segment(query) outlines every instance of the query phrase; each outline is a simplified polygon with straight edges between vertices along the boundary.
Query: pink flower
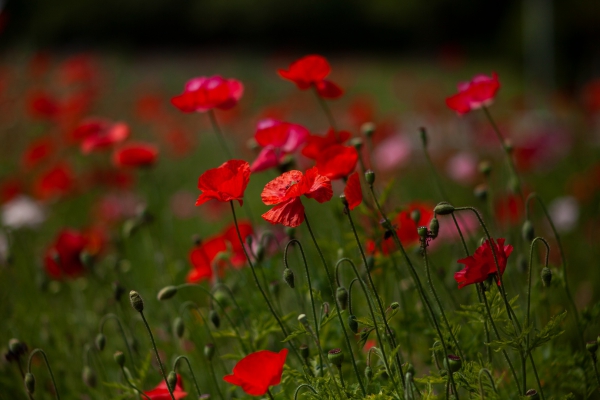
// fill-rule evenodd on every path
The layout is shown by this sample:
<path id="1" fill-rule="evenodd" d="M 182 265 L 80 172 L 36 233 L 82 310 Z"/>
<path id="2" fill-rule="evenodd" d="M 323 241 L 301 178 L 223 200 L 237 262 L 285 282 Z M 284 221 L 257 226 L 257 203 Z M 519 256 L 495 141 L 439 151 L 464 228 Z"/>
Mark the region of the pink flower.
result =
<path id="1" fill-rule="evenodd" d="M 477 75 L 469 82 L 462 82 L 458 84 L 458 93 L 446 99 L 446 103 L 449 108 L 456 111 L 460 116 L 472 110 L 478 109 L 492 104 L 497 91 L 500 87 L 497 74 L 493 72 L 491 77 L 483 75 Z"/>
<path id="2" fill-rule="evenodd" d="M 263 148 L 251 166 L 251 171 L 256 172 L 261 171 L 278 166 L 285 156 L 294 152 L 305 143 L 309 135 L 309 131 L 303 126 L 269 118 L 259 121 L 255 135 L 256 142 Z"/>
<path id="3" fill-rule="evenodd" d="M 225 79 L 220 76 L 214 76 L 212 77 L 199 77 L 189 80 L 186 84 L 183 93 L 171 99 L 171 103 L 183 112 L 205 112 L 215 108 L 226 110 L 233 108 L 242 96 L 244 89 L 243 85 L 240 81 L 233 79 Z"/>

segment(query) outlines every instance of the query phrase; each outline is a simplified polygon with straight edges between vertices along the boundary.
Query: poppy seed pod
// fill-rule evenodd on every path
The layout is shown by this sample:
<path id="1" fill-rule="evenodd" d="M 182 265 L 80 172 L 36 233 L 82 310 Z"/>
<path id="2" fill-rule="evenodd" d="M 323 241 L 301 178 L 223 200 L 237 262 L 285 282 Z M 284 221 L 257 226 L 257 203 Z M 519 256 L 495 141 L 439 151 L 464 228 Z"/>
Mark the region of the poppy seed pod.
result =
<path id="1" fill-rule="evenodd" d="M 436 205 L 434 209 L 434 213 L 440 215 L 448 215 L 453 213 L 455 209 L 456 208 L 452 205 L 446 202 L 441 202 Z"/>
<path id="2" fill-rule="evenodd" d="M 177 291 L 178 291 L 177 287 L 171 285 L 163 288 L 158 292 L 157 297 L 158 300 L 161 301 L 169 299 L 176 295 Z"/>
<path id="3" fill-rule="evenodd" d="M 525 397 L 528 399 L 534 400 L 538 400 L 539 399 L 539 395 L 537 391 L 534 389 L 530 389 L 525 393 Z"/>
<path id="4" fill-rule="evenodd" d="M 133 290 L 131 290 L 129 295 L 131 304 L 134 309 L 139 312 L 143 312 L 144 307 L 144 303 L 143 300 L 137 291 Z"/>
<path id="5" fill-rule="evenodd" d="M 213 309 L 209 311 L 209 319 L 213 324 L 217 330 L 220 326 L 220 318 L 217 312 Z"/>
<path id="6" fill-rule="evenodd" d="M 548 287 L 551 285 L 552 277 L 553 276 L 552 271 L 547 267 L 542 268 L 541 277 L 544 286 L 547 287 Z"/>
<path id="7" fill-rule="evenodd" d="M 344 359 L 344 355 L 341 349 L 337 348 L 329 351 L 327 357 L 328 355 L 328 360 L 334 365 L 339 368 L 340 368 L 342 364 Z"/>
<path id="8" fill-rule="evenodd" d="M 366 182 L 370 185 L 373 185 L 375 180 L 375 173 L 371 170 L 369 170 L 365 172 L 365 178 Z"/>
<path id="9" fill-rule="evenodd" d="M 420 238 L 423 239 L 427 238 L 428 232 L 428 228 L 424 226 L 420 226 L 418 227 L 417 228 L 417 232 Z"/>
<path id="10" fill-rule="evenodd" d="M 341 310 L 346 310 L 348 306 L 348 292 L 346 288 L 344 287 L 338 287 L 336 291 L 336 297 L 338 305 L 339 306 Z"/>
<path id="11" fill-rule="evenodd" d="M 181 317 L 176 317 L 173 323 L 173 331 L 179 339 L 183 336 L 185 328 L 184 323 Z"/>
<path id="12" fill-rule="evenodd" d="M 349 315 L 348 320 L 348 324 L 350 328 L 351 331 L 356 334 L 358 333 L 358 324 L 357 319 L 355 315 Z"/>
<path id="13" fill-rule="evenodd" d="M 453 373 L 458 371 L 460 370 L 462 366 L 462 362 L 461 358 L 455 355 L 448 355 L 444 363 L 446 368 L 447 369 Z"/>
<path id="14" fill-rule="evenodd" d="M 532 222 L 528 219 L 523 223 L 522 230 L 522 236 L 525 241 L 530 242 L 534 239 L 535 235 L 534 227 L 533 226 Z"/>
<path id="15" fill-rule="evenodd" d="M 106 342 L 106 338 L 104 334 L 100 333 L 98 333 L 95 339 L 95 344 L 98 350 L 101 351 L 104 349 Z"/>
<path id="16" fill-rule="evenodd" d="M 347 208 L 349 207 L 349 203 L 347 199 L 345 194 L 341 194 L 339 197 L 341 201 L 345 208 Z"/>
<path id="17" fill-rule="evenodd" d="M 121 367 L 123 367 L 125 363 L 125 357 L 122 351 L 116 351 L 113 356 L 114 359 L 117 364 Z"/>
<path id="18" fill-rule="evenodd" d="M 97 383 L 96 374 L 89 366 L 85 365 L 82 371 L 82 379 L 86 386 L 91 387 L 95 387 Z"/>
<path id="19" fill-rule="evenodd" d="M 429 228 L 430 232 L 430 236 L 431 238 L 435 238 L 438 236 L 439 228 L 439 220 L 438 222 L 437 218 L 433 218 L 430 222 Z"/>
<path id="20" fill-rule="evenodd" d="M 35 378 L 33 374 L 29 372 L 25 374 L 24 382 L 25 386 L 29 394 L 33 394 L 35 391 Z"/>
<path id="21" fill-rule="evenodd" d="M 363 134 L 368 137 L 370 137 L 374 134 L 376 129 L 376 125 L 372 122 L 366 122 L 361 125 L 360 129 L 362 133 Z"/>
<path id="22" fill-rule="evenodd" d="M 283 278 L 289 287 L 293 289 L 295 287 L 294 274 L 292 270 L 286 267 L 284 270 L 283 274 Z"/>
<path id="23" fill-rule="evenodd" d="M 171 391 L 174 391 L 176 387 L 177 381 L 177 376 L 175 372 L 174 371 L 170 371 L 167 377 L 167 383 Z"/>

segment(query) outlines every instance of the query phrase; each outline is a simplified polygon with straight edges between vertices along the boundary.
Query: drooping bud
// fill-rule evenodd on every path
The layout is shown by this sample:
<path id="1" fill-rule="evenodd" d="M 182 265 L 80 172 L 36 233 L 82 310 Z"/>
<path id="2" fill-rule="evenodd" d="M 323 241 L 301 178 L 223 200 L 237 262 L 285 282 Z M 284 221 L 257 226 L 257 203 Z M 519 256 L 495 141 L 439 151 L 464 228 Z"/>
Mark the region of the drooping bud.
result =
<path id="1" fill-rule="evenodd" d="M 339 368 L 342 364 L 344 359 L 344 355 L 341 349 L 337 348 L 333 349 L 328 352 L 328 360 L 334 365 Z"/>
<path id="2" fill-rule="evenodd" d="M 418 225 L 421 218 L 421 213 L 419 209 L 415 209 L 410 213 L 410 217 L 415 224 Z"/>
<path id="3" fill-rule="evenodd" d="M 35 378 L 33 374 L 29 372 L 25 374 L 24 382 L 25 386 L 29 394 L 34 394 L 35 390 Z"/>
<path id="4" fill-rule="evenodd" d="M 541 276 L 542 282 L 545 287 L 549 287 L 551 285 L 552 277 L 553 276 L 552 272 L 549 267 L 544 267 L 541 272 Z"/>
<path id="5" fill-rule="evenodd" d="M 284 270 L 283 274 L 283 278 L 289 287 L 293 289 L 295 286 L 294 274 L 292 270 L 286 267 Z"/>
<path id="6" fill-rule="evenodd" d="M 284 231 L 287 237 L 291 240 L 295 238 L 295 228 L 289 227 L 285 227 Z"/>
<path id="7" fill-rule="evenodd" d="M 220 318 L 217 312 L 213 309 L 211 309 L 209 313 L 209 320 L 212 322 L 216 329 L 218 329 L 220 326 Z"/>
<path id="8" fill-rule="evenodd" d="M 434 217 L 430 222 L 429 228 L 430 232 L 430 237 L 435 239 L 438 235 L 439 229 L 439 221 Z"/>
<path id="9" fill-rule="evenodd" d="M 453 213 L 455 209 L 455 207 L 447 202 L 441 202 L 436 205 L 434 209 L 434 213 L 440 215 L 448 215 Z"/>
<path id="10" fill-rule="evenodd" d="M 522 236 L 525 241 L 530 242 L 534 239 L 535 235 L 534 227 L 533 226 L 532 222 L 528 219 L 523 223 L 522 230 Z"/>
<path id="11" fill-rule="evenodd" d="M 95 373 L 90 367 L 86 365 L 83 369 L 82 372 L 82 379 L 85 384 L 89 387 L 95 387 L 97 383 L 96 375 Z"/>
<path id="12" fill-rule="evenodd" d="M 178 290 L 176 286 L 174 286 L 170 285 L 163 288 L 158 292 L 157 297 L 158 301 L 163 301 L 171 298 L 176 295 Z"/>
<path id="13" fill-rule="evenodd" d="M 125 364 L 125 357 L 123 352 L 121 351 L 116 351 L 113 356 L 114 359 L 117 364 L 121 367 L 123 367 Z"/>
<path id="14" fill-rule="evenodd" d="M 348 292 L 346 288 L 344 287 L 338 287 L 336 291 L 336 297 L 338 305 L 341 310 L 346 310 L 348 306 Z"/>
<path id="15" fill-rule="evenodd" d="M 351 331 L 355 334 L 359 333 L 358 332 L 358 326 L 357 317 L 354 315 L 349 315 L 348 320 L 348 324 L 349 326 Z"/>
<path id="16" fill-rule="evenodd" d="M 363 134 L 367 137 L 373 137 L 371 136 L 375 133 L 376 127 L 376 125 L 372 122 L 366 122 L 361 125 L 360 129 L 362 133 Z"/>
<path id="17" fill-rule="evenodd" d="M 446 368 L 447 369 L 453 373 L 458 371 L 460 370 L 462 366 L 462 362 L 461 358 L 455 355 L 450 355 L 449 354 L 444 362 L 444 364 Z"/>
<path id="18" fill-rule="evenodd" d="M 183 320 L 181 317 L 178 317 L 174 319 L 173 324 L 173 331 L 178 338 L 180 338 L 183 336 L 185 328 Z"/>
<path id="19" fill-rule="evenodd" d="M 204 354 L 206 358 L 210 361 L 211 361 L 213 357 L 215 352 L 215 348 L 214 344 L 210 343 L 207 343 L 204 347 Z"/>
<path id="20" fill-rule="evenodd" d="M 488 192 L 488 188 L 486 184 L 479 184 L 474 188 L 473 193 L 475 197 L 484 202 L 487 198 Z"/>
<path id="21" fill-rule="evenodd" d="M 309 356 L 309 349 L 307 345 L 305 344 L 304 344 L 299 347 L 300 354 L 302 358 L 307 359 Z"/>
<path id="22" fill-rule="evenodd" d="M 100 333 L 99 332 L 96 336 L 95 341 L 96 348 L 100 351 L 102 351 L 105 347 L 106 342 L 106 338 L 104 334 Z"/>
<path id="23" fill-rule="evenodd" d="M 535 400 L 539 400 L 539 396 L 538 392 L 534 389 L 530 389 L 525 393 L 525 397 L 528 399 Z"/>
<path id="24" fill-rule="evenodd" d="M 373 376 L 373 372 L 371 367 L 367 365 L 365 368 L 365 369 L 364 373 L 367 380 L 368 381 L 370 382 L 372 380 Z"/>
<path id="25" fill-rule="evenodd" d="M 170 371 L 168 375 L 167 376 L 167 383 L 171 391 L 174 391 L 177 383 L 177 376 L 175 372 L 176 371 Z"/>
<path id="26" fill-rule="evenodd" d="M 369 185 L 373 185 L 375 180 L 375 173 L 371 170 L 367 170 L 365 173 L 365 179 L 366 181 Z"/>
<path id="27" fill-rule="evenodd" d="M 144 303 L 143 300 L 137 291 L 133 290 L 131 290 L 129 295 L 131 304 L 134 309 L 139 312 L 143 312 L 144 307 Z"/>
<path id="28" fill-rule="evenodd" d="M 426 129 L 424 127 L 420 127 L 422 128 L 419 128 L 420 137 L 422 144 L 424 148 L 427 148 L 428 144 L 428 138 Z"/>

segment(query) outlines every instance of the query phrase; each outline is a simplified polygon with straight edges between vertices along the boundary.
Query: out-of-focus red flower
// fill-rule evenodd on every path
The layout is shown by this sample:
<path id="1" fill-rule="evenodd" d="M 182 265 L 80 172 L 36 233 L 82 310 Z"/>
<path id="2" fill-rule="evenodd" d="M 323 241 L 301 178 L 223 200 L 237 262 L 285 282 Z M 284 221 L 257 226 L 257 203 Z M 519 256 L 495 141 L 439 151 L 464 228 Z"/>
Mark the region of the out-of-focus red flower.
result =
<path id="1" fill-rule="evenodd" d="M 125 140 L 129 137 L 130 131 L 129 126 L 125 123 L 121 122 L 109 123 L 104 124 L 99 124 L 95 126 L 99 129 L 90 130 L 81 143 L 81 150 L 83 154 L 88 154 L 94 151 L 108 149 L 112 147 L 112 146 Z"/>
<path id="2" fill-rule="evenodd" d="M 422 202 L 414 202 L 411 203 L 397 215 L 393 222 L 396 226 L 396 231 L 400 240 L 404 246 L 408 246 L 416 244 L 420 242 L 419 236 L 416 229 L 421 226 L 429 226 L 430 221 L 433 217 L 433 211 L 434 205 Z M 418 211 L 420 214 L 420 218 L 416 224 L 411 215 L 414 211 Z"/>
<path id="3" fill-rule="evenodd" d="M 48 71 L 50 64 L 50 55 L 46 52 L 41 51 L 36 53 L 35 53 L 29 62 L 28 68 L 32 78 L 38 79 L 44 75 Z"/>
<path id="4" fill-rule="evenodd" d="M 273 224 L 282 224 L 289 227 L 295 227 L 300 225 L 304 220 L 304 207 L 300 199 L 302 195 L 317 200 L 320 204 L 330 200 L 333 194 L 330 178 L 320 175 L 316 167 L 314 167 L 306 171 L 305 176 L 301 171 L 293 170 L 285 173 L 266 184 L 261 194 L 262 202 L 267 205 L 276 205 L 272 209 L 262 215 L 263 219 Z"/>
<path id="5" fill-rule="evenodd" d="M 91 171 L 86 177 L 85 182 L 92 187 L 104 186 L 109 188 L 122 189 L 127 189 L 131 188 L 134 182 L 134 177 L 130 171 L 122 170 L 114 168 L 108 169 L 96 169 Z"/>
<path id="6" fill-rule="evenodd" d="M 31 142 L 28 146 L 23 154 L 22 159 L 23 168 L 28 169 L 34 168 L 42 163 L 52 155 L 55 149 L 54 142 L 48 137 L 42 137 Z"/>
<path id="7" fill-rule="evenodd" d="M 234 267 L 239 268 L 245 265 L 246 259 L 242 245 L 237 235 L 237 232 L 234 224 L 231 224 L 222 234 L 223 238 L 231 244 L 231 253 L 230 262 Z M 244 246 L 246 246 L 246 238 L 254 234 L 253 226 L 247 221 L 239 221 L 238 225 Z"/>
<path id="8" fill-rule="evenodd" d="M 183 93 L 171 99 L 171 103 L 183 112 L 205 112 L 214 108 L 225 110 L 233 108 L 237 103 L 243 94 L 244 89 L 243 85 L 240 81 L 233 79 L 225 79 L 220 76 L 215 76 L 211 77 L 200 77 L 189 80 L 186 84 Z"/>
<path id="9" fill-rule="evenodd" d="M 351 134 L 346 131 L 340 131 L 336 133 L 333 129 L 329 129 L 325 136 L 315 135 L 310 135 L 306 141 L 306 146 L 302 150 L 302 154 L 306 157 L 315 160 L 329 147 L 338 144 L 342 144 L 350 138 Z"/>
<path id="10" fill-rule="evenodd" d="M 233 374 L 225 376 L 223 379 L 227 382 L 240 387 L 248 394 L 252 396 L 261 396 L 268 392 L 269 387 L 277 385 L 281 382 L 281 378 L 288 350 L 283 348 L 279 353 L 263 350 L 252 353 L 245 357 L 236 364 L 233 369 Z"/>
<path id="11" fill-rule="evenodd" d="M 209 170 L 204 173 L 199 177 L 198 188 L 203 192 L 198 198 L 195 205 L 198 206 L 209 200 L 214 199 L 223 202 L 227 202 L 232 200 L 236 200 L 243 206 L 243 196 L 250 178 L 250 166 L 246 161 L 240 160 L 229 160 L 220 166 Z"/>
<path id="12" fill-rule="evenodd" d="M 507 260 L 513 249 L 513 245 L 504 245 L 505 239 L 500 238 L 496 241 L 492 240 L 487 240 L 475 251 L 474 255 L 456 261 L 459 263 L 465 265 L 464 269 L 455 273 L 454 277 L 458 284 L 458 289 L 470 284 L 483 282 L 492 274 L 497 275 L 498 271 L 491 246 L 493 246 L 500 270 L 500 274 L 503 275 L 507 264 Z"/>
<path id="13" fill-rule="evenodd" d="M 468 112 L 491 104 L 500 86 L 498 79 L 497 73 L 493 72 L 491 77 L 483 75 L 477 75 L 469 82 L 463 82 L 459 83 L 458 88 L 459 92 L 456 94 L 447 98 L 446 103 L 449 108 L 455 111 L 460 115 L 464 114 Z"/>
<path id="14" fill-rule="evenodd" d="M 355 208 L 360 205 L 363 199 L 363 195 L 359 177 L 357 172 L 353 172 L 349 177 L 347 181 L 346 185 L 344 189 L 344 193 L 348 206 L 349 210 L 353 210 Z"/>
<path id="15" fill-rule="evenodd" d="M 156 119 L 162 115 L 163 111 L 163 102 L 162 98 L 159 94 L 147 93 L 138 97 L 135 104 L 135 112 L 138 117 L 139 118 L 146 121 L 151 121 Z"/>
<path id="16" fill-rule="evenodd" d="M 107 120 L 102 118 L 94 118 L 88 118 L 80 123 L 72 130 L 68 133 L 67 138 L 70 143 L 80 143 L 88 137 L 98 135 L 98 132 L 107 129 L 107 127 L 111 122 Z"/>
<path id="17" fill-rule="evenodd" d="M 255 135 L 256 142 L 263 148 L 251 166 L 251 172 L 257 172 L 270 168 L 277 167 L 285 156 L 294 152 L 305 143 L 309 135 L 309 131 L 301 125 L 284 122 L 274 119 L 265 119 L 259 121 Z"/>
<path id="18" fill-rule="evenodd" d="M 75 180 L 73 172 L 68 164 L 63 162 L 55 165 L 41 174 L 35 182 L 33 190 L 37 197 L 41 199 L 48 199 L 52 197 L 65 195 L 73 189 L 75 185 Z"/>
<path id="19" fill-rule="evenodd" d="M 8 178 L 0 183 L 0 204 L 4 204 L 4 203 L 8 202 L 24 192 L 23 184 L 21 179 L 15 178 Z"/>
<path id="20" fill-rule="evenodd" d="M 80 54 L 71 57 L 64 61 L 59 67 L 59 75 L 62 82 L 66 84 L 84 83 L 85 84 L 94 84 L 97 76 L 97 71 L 92 58 L 89 54 Z"/>
<path id="21" fill-rule="evenodd" d="M 149 391 L 144 392 L 146 396 L 153 400 L 172 400 L 166 383 L 163 379 L 155 388 Z M 182 379 L 178 373 L 176 384 L 173 390 L 173 397 L 177 400 L 187 397 L 187 393 L 184 391 Z"/>
<path id="22" fill-rule="evenodd" d="M 590 114 L 594 114 L 600 112 L 600 79 L 597 79 L 587 83 L 584 87 L 583 92 L 583 101 L 584 107 Z"/>
<path id="23" fill-rule="evenodd" d="M 28 111 L 31 116 L 37 119 L 42 119 L 53 120 L 61 113 L 61 106 L 59 101 L 47 92 L 40 90 L 29 93 L 27 102 L 28 106 Z"/>
<path id="24" fill-rule="evenodd" d="M 503 226 L 514 226 L 521 223 L 522 221 L 524 210 L 524 205 L 520 196 L 513 194 L 508 194 L 508 195 L 497 197 L 495 201 L 494 208 L 497 221 Z"/>
<path id="25" fill-rule="evenodd" d="M 136 143 L 129 143 L 115 150 L 113 154 L 113 163 L 118 167 L 149 167 L 155 164 L 158 156 L 158 149 L 155 145 L 147 143 L 138 142 Z"/>
<path id="26" fill-rule="evenodd" d="M 345 146 L 336 144 L 328 147 L 320 154 L 316 161 L 316 166 L 320 174 L 325 176 L 332 180 L 344 178 L 354 171 L 358 160 L 358 151 L 352 146 Z"/>
<path id="27" fill-rule="evenodd" d="M 72 278 L 80 275 L 86 270 L 81 258 L 84 251 L 93 256 L 97 255 L 101 250 L 105 242 L 105 237 L 103 231 L 96 229 L 91 229 L 82 232 L 74 229 L 67 228 L 60 231 L 53 244 L 47 250 L 44 259 L 44 263 L 46 271 L 51 277 L 58 279 L 66 277 Z"/>
<path id="28" fill-rule="evenodd" d="M 343 91 L 339 86 L 332 82 L 325 79 L 331 71 L 331 67 L 325 58 L 319 55 L 308 55 L 292 63 L 288 70 L 279 69 L 278 74 L 283 78 L 291 81 L 295 83 L 299 89 L 304 90 L 314 86 L 321 97 L 334 99 L 343 96 Z"/>

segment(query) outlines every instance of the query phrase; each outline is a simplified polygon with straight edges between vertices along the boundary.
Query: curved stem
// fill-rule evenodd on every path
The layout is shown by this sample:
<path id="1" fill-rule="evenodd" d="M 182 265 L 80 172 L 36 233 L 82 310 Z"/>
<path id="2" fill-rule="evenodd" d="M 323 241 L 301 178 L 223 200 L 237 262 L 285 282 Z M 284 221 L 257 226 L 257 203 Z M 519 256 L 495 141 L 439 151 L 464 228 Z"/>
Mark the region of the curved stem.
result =
<path id="1" fill-rule="evenodd" d="M 53 372 L 48 361 L 46 353 L 41 349 L 39 348 L 35 348 L 30 354 L 28 360 L 28 364 L 27 369 L 28 373 L 31 373 L 31 363 L 33 356 L 37 353 L 41 353 L 43 357 L 51 378 L 57 400 L 61 398 L 60 397 L 57 387 Z"/>
<path id="2" fill-rule="evenodd" d="M 313 393 L 318 395 L 318 392 L 309 384 L 306 383 L 299 385 L 296 389 L 294 393 L 294 400 L 297 400 L 297 397 L 300 390 L 301 389 L 304 387 L 306 387 L 310 389 Z"/>
<path id="3" fill-rule="evenodd" d="M 232 159 L 233 157 L 231 152 L 228 147 L 222 132 L 217 121 L 216 116 L 213 109 L 208 110 L 208 115 L 213 129 L 222 148 L 225 154 L 228 159 Z"/>
<path id="4" fill-rule="evenodd" d="M 213 379 L 215 385 L 221 399 L 222 400 L 224 400 L 223 393 L 222 395 L 221 389 L 217 380 L 212 361 L 209 360 L 210 369 L 211 371 L 211 375 Z"/>
<path id="5" fill-rule="evenodd" d="M 173 400 L 175 400 L 172 390 L 169 385 L 167 380 L 167 376 L 165 372 L 164 367 L 160 358 L 154 338 L 152 332 L 148 323 L 144 315 L 143 310 L 138 313 L 140 314 L 149 334 L 151 341 L 155 354 L 157 360 L 162 374 L 168 389 L 170 395 Z"/>
<path id="6" fill-rule="evenodd" d="M 485 392 L 483 388 L 482 377 L 483 372 L 487 375 L 490 382 L 493 390 L 497 395 L 497 392 L 493 378 L 489 370 L 485 368 L 482 368 L 479 372 L 479 379 L 478 377 L 481 400 L 485 400 Z"/>
<path id="7" fill-rule="evenodd" d="M 124 331 L 123 327 L 117 315 L 111 313 L 104 315 L 99 324 L 100 327 L 99 330 L 103 335 L 104 324 L 110 319 L 112 319 L 116 321 L 118 325 L 120 333 L 128 352 L 130 358 L 133 366 L 135 363 L 133 356 L 133 353 Z M 134 370 L 135 372 L 135 367 Z"/>
<path id="8" fill-rule="evenodd" d="M 126 381 L 129 385 L 131 387 L 135 390 L 141 395 L 145 397 L 146 399 L 151 400 L 153 400 L 151 398 L 133 384 L 129 379 L 128 375 L 125 370 L 123 366 L 121 366 L 121 369 Z"/>
<path id="9" fill-rule="evenodd" d="M 181 359 L 185 360 L 187 364 L 195 386 L 199 398 L 200 398 L 202 394 L 200 390 L 194 373 L 188 358 L 185 356 L 181 355 L 176 358 L 173 365 L 173 371 L 176 371 L 177 369 L 178 364 Z"/>

